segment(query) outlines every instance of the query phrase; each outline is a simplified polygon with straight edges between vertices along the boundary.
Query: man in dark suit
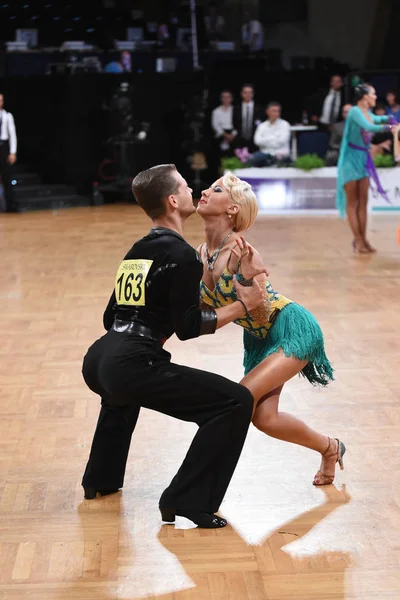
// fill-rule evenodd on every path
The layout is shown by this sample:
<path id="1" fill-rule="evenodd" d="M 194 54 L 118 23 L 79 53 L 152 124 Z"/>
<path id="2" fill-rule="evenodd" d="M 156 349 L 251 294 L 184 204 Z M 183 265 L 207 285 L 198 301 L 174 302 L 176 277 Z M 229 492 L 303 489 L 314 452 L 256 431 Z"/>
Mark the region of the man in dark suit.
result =
<path id="1" fill-rule="evenodd" d="M 330 131 L 332 125 L 341 120 L 341 108 L 344 103 L 344 85 L 343 78 L 339 75 L 336 74 L 331 77 L 329 90 L 321 90 L 311 97 L 310 102 L 310 111 L 312 124 L 316 124 L 323 130 Z"/>
<path id="2" fill-rule="evenodd" d="M 254 90 L 253 86 L 249 84 L 244 84 L 241 90 L 241 103 L 234 108 L 233 115 L 233 121 L 234 133 L 232 134 L 234 147 L 239 148 L 247 147 L 250 153 L 257 149 L 253 141 L 256 128 L 265 118 L 264 109 L 254 102 Z"/>
<path id="3" fill-rule="evenodd" d="M 347 117 L 349 111 L 352 106 L 351 104 L 346 104 L 342 107 L 341 116 L 343 120 L 332 125 L 331 134 L 329 142 L 329 147 L 325 159 L 326 166 L 336 166 L 338 161 L 339 153 L 342 140 L 344 132 L 345 121 Z"/>
<path id="4" fill-rule="evenodd" d="M 4 109 L 4 96 L 0 92 L 0 174 L 2 178 L 5 207 L 5 212 L 16 212 L 12 181 L 13 177 L 12 167 L 15 163 L 17 159 L 16 153 L 17 149 L 17 138 L 15 125 L 13 115 Z M 1 201 L 0 203 L 0 211 L 2 210 Z"/>

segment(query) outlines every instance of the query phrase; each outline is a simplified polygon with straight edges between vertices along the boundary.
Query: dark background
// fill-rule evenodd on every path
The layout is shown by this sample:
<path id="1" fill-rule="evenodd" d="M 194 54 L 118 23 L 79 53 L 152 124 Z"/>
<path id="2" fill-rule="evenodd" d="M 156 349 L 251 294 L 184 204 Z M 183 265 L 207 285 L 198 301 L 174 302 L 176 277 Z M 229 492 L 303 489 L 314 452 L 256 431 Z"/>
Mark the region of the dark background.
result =
<path id="1" fill-rule="evenodd" d="M 98 167 L 103 160 L 117 158 L 115 147 L 106 141 L 114 134 L 112 113 L 106 108 L 121 81 L 129 82 L 133 119 L 150 123 L 148 143 L 130 147 L 129 160 L 132 178 L 139 170 L 160 162 L 174 162 L 187 177 L 193 176 L 188 158 L 193 149 L 190 106 L 201 104 L 204 113 L 199 149 L 208 153 L 211 136 L 209 121 L 211 110 L 218 105 L 221 89 L 231 89 L 237 102 L 242 83 L 251 83 L 255 86 L 257 104 L 265 104 L 273 99 L 282 103 L 284 119 L 292 123 L 300 122 L 309 97 L 319 90 L 328 87 L 330 76 L 338 72 L 346 77 L 347 100 L 352 101 L 351 83 L 354 73 L 371 82 L 382 99 L 389 88 L 399 88 L 398 32 L 400 21 L 400 1 L 384 0 L 380 3 L 378 17 L 386 8 L 387 20 L 376 20 L 371 36 L 371 51 L 365 65 L 358 69 L 326 57 L 313 57 L 313 68 L 302 68 L 301 60 L 290 69 L 282 68 L 280 55 L 284 48 L 269 49 L 262 56 L 249 58 L 240 53 L 200 52 L 201 71 L 193 71 L 191 52 L 155 51 L 133 53 L 133 73 L 128 75 L 93 73 L 57 74 L 55 69 L 48 71 L 49 64 L 67 60 L 67 56 L 57 51 L 5 54 L 4 40 L 14 39 L 13 22 L 20 27 L 39 26 L 39 43 L 59 44 L 67 26 L 69 39 L 82 39 L 99 44 L 103 51 L 99 55 L 103 65 L 120 54 L 110 49 L 110 37 L 116 36 L 122 39 L 127 25 L 126 8 L 150 6 L 152 18 L 167 18 L 172 11 L 181 16 L 181 25 L 190 23 L 187 3 L 149 1 L 133 3 L 129 0 L 117 1 L 114 10 L 103 10 L 101 2 L 67 3 L 60 7 L 55 3 L 31 1 L 28 9 L 23 9 L 25 3 L 17 1 L 6 4 L 0 0 L 0 34 L 4 44 L 0 48 L 0 92 L 5 94 L 6 108 L 14 114 L 18 138 L 18 162 L 26 164 L 40 175 L 44 183 L 64 183 L 74 185 L 80 194 L 90 194 L 94 183 L 98 178 Z M 265 25 L 286 22 L 307 22 L 309 2 L 305 0 L 284 0 L 280 2 L 258 1 L 259 17 Z M 155 73 L 157 56 L 177 57 L 176 73 Z M 238 26 L 248 3 L 237 1 L 236 8 Z M 357 45 L 357 23 L 355 23 L 353 42 Z M 74 21 L 78 6 L 81 10 L 79 20 Z M 62 16 L 61 21 L 52 21 L 56 13 Z M 206 7 L 199 6 L 199 17 Z"/>

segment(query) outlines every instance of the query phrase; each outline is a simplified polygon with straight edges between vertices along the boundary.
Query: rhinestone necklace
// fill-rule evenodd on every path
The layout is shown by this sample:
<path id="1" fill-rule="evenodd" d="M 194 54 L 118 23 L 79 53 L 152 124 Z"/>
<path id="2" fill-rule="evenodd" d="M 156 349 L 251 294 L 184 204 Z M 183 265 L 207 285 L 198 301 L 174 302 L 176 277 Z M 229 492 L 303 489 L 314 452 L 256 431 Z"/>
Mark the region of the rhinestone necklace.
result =
<path id="1" fill-rule="evenodd" d="M 229 233 L 223 240 L 215 252 L 210 256 L 208 250 L 207 243 L 206 246 L 207 268 L 210 272 L 214 270 L 214 265 L 222 248 L 233 232 L 233 230 L 229 232 Z"/>

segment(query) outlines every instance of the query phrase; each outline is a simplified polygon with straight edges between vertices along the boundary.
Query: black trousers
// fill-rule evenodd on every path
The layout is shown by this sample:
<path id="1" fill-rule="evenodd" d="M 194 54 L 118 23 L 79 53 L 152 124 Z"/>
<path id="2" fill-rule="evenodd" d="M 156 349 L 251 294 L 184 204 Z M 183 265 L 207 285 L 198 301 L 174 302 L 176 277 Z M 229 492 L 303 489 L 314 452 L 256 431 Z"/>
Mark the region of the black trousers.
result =
<path id="1" fill-rule="evenodd" d="M 246 388 L 229 380 L 214 374 L 170 363 L 170 354 L 155 342 L 129 334 L 118 333 L 111 330 L 88 350 L 83 362 L 83 376 L 90 389 L 101 396 L 101 409 L 88 461 L 82 482 L 83 486 L 102 490 L 122 488 L 131 438 L 141 406 L 182 420 L 196 423 L 199 427 L 181 466 L 160 499 L 160 506 L 180 509 L 216 512 L 220 506 L 240 456 L 251 419 L 254 398 Z M 160 446 L 164 452 L 168 450 L 160 438 Z"/>
<path id="2" fill-rule="evenodd" d="M 7 141 L 0 141 L 0 174 L 2 177 L 3 188 L 5 201 L 5 207 L 6 211 L 14 210 L 14 196 L 13 187 L 11 183 L 12 177 L 12 166 L 8 163 L 9 149 L 9 145 Z"/>

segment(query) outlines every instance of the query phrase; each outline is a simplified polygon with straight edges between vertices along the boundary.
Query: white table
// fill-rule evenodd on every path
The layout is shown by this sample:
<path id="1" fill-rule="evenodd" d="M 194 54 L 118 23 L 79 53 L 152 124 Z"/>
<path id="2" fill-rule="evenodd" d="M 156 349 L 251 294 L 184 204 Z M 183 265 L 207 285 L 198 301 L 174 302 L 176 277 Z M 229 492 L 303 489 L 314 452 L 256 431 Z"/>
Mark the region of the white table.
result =
<path id="1" fill-rule="evenodd" d="M 292 160 L 296 160 L 297 156 L 297 132 L 309 131 L 313 131 L 317 130 L 317 126 L 313 125 L 294 125 L 290 127 L 292 134 L 291 152 Z"/>

